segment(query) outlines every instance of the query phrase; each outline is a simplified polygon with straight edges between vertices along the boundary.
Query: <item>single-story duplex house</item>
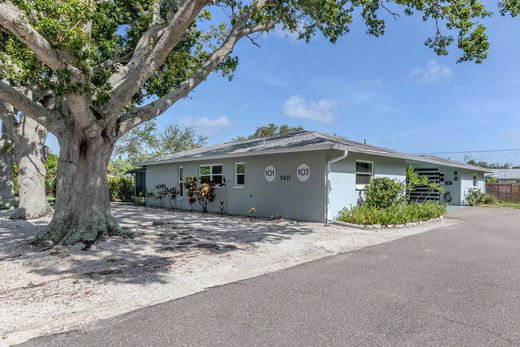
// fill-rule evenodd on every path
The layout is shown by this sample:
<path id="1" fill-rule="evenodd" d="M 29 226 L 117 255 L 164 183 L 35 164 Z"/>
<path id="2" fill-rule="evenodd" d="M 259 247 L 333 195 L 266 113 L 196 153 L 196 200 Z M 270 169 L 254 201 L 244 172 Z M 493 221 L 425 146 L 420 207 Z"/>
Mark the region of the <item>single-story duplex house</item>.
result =
<path id="1" fill-rule="evenodd" d="M 492 172 L 485 176 L 488 177 L 492 177 L 496 178 L 497 182 L 500 183 L 520 183 L 520 169 L 491 169 Z"/>
<path id="2" fill-rule="evenodd" d="M 362 200 L 366 186 L 375 177 L 387 177 L 404 182 L 406 178 L 406 167 L 412 165 L 421 175 L 428 175 L 429 179 L 441 183 L 446 191 L 442 194 L 436 193 L 427 194 L 419 189 L 413 197 L 417 199 L 431 199 L 446 202 L 452 205 L 466 205 L 466 193 L 473 187 L 485 191 L 484 173 L 486 169 L 436 157 L 412 155 L 352 141 L 342 138 L 314 131 L 304 131 L 291 134 L 247 141 L 219 144 L 182 152 L 138 163 L 144 169 L 135 174 L 138 192 L 148 192 L 146 203 L 153 206 L 169 206 L 169 202 L 158 200 L 153 197 L 157 184 L 182 187 L 186 177 L 195 176 L 202 182 L 212 181 L 217 184 L 215 202 L 210 204 L 209 211 L 219 212 L 222 205 L 229 214 L 247 215 L 250 208 L 255 208 L 257 216 L 266 217 L 278 216 L 297 220 L 326 222 L 335 218 L 343 208 L 359 204 Z M 198 208 L 197 203 L 190 207 L 186 192 L 181 189 L 176 206 L 182 209 Z"/>

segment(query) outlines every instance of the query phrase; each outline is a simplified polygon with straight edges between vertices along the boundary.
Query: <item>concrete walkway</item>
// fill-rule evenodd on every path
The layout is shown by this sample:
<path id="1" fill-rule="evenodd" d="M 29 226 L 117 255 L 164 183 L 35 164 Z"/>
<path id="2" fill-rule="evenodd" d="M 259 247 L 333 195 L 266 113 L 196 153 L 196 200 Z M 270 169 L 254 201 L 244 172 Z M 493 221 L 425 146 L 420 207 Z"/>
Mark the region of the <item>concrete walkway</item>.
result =
<path id="1" fill-rule="evenodd" d="M 352 252 L 327 258 L 270 274 L 215 288 L 188 297 L 147 308 L 87 326 L 80 331 L 40 338 L 27 342 L 28 346 L 216 346 L 256 346 L 265 345 L 288 346 L 343 345 L 427 346 L 431 345 L 498 346 L 520 345 L 520 210 L 467 208 L 450 211 L 451 217 L 465 219 L 463 223 Z"/>

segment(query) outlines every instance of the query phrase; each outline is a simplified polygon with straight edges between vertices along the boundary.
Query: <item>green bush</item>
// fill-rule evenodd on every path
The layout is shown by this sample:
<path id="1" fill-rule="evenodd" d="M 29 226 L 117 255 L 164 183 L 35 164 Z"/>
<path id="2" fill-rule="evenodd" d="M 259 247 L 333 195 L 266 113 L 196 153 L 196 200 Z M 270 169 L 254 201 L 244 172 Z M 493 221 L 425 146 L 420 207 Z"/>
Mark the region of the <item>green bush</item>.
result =
<path id="1" fill-rule="evenodd" d="M 497 198 L 494 196 L 487 194 L 485 194 L 484 199 L 484 203 L 487 204 L 498 204 L 499 202 L 498 198 Z"/>
<path id="2" fill-rule="evenodd" d="M 382 208 L 387 208 L 397 203 L 402 199 L 404 190 L 403 185 L 396 179 L 391 179 L 387 177 L 374 178 L 371 183 L 367 187 L 365 198 L 366 204 L 373 207 Z"/>
<path id="3" fill-rule="evenodd" d="M 108 179 L 108 184 L 110 201 L 119 201 L 128 202 L 134 200 L 134 182 L 133 178 L 129 177 L 125 177 L 110 176 Z"/>
<path id="4" fill-rule="evenodd" d="M 481 190 L 477 188 L 473 188 L 468 191 L 468 192 L 466 196 L 466 200 L 467 202 L 470 206 L 474 206 L 485 203 L 486 197 L 486 195 L 480 191 Z"/>
<path id="5" fill-rule="evenodd" d="M 57 189 L 57 178 L 58 177 L 54 176 L 51 181 L 50 183 L 51 189 L 51 196 L 55 198 L 56 197 Z"/>
<path id="6" fill-rule="evenodd" d="M 429 220 L 440 217 L 446 213 L 446 205 L 429 201 L 421 204 L 413 203 L 401 203 L 392 205 L 386 208 L 379 208 L 365 204 L 348 209 L 343 209 L 339 214 L 338 220 L 350 223 L 364 225 L 378 224 L 382 225 L 403 224 L 413 222 Z"/>

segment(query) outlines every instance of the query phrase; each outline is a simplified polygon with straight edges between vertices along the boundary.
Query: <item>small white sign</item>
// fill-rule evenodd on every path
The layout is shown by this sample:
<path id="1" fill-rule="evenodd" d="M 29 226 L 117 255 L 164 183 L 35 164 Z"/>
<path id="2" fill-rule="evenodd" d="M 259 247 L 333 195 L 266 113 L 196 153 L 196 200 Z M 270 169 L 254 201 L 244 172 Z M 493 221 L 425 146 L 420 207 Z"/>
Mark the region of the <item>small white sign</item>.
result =
<path id="1" fill-rule="evenodd" d="M 306 182 L 310 177 L 311 173 L 310 168 L 307 164 L 301 164 L 297 169 L 297 175 L 298 179 L 302 182 Z"/>
<path id="2" fill-rule="evenodd" d="M 264 172 L 265 178 L 267 182 L 272 182 L 275 180 L 276 176 L 276 170 L 273 166 L 269 165 L 270 166 L 267 166 Z"/>

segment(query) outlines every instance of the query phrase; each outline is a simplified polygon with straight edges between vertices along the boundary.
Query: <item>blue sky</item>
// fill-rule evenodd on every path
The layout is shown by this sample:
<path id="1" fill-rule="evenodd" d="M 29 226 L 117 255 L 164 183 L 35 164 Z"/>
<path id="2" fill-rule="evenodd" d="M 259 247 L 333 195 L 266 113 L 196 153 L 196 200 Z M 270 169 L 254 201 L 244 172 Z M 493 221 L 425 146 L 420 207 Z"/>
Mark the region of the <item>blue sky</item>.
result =
<path id="1" fill-rule="evenodd" d="M 258 38 L 261 49 L 244 40 L 235 48 L 241 62 L 231 83 L 215 73 L 186 99 L 180 101 L 159 118 L 160 125 L 176 123 L 185 126 L 191 126 L 208 137 L 210 143 L 225 142 L 237 136 L 252 133 L 256 127 L 272 122 L 303 126 L 307 129 L 336 133 L 351 139 L 413 153 L 516 148 L 520 146 L 520 21 L 498 16 L 487 21 L 488 32 L 492 46 L 487 60 L 482 64 L 456 63 L 460 52 L 453 48 L 447 57 L 437 57 L 423 42 L 434 30 L 433 23 L 424 23 L 417 17 L 401 16 L 398 20 L 388 19 L 386 35 L 377 39 L 366 35 L 362 22 L 355 23 L 351 31 L 334 45 L 321 38 L 317 38 L 309 44 L 297 40 L 279 30 Z M 520 151 L 509 153 L 471 153 L 472 158 L 495 162 L 507 161 L 520 165 Z M 53 151 L 57 151 L 56 141 L 51 137 L 48 142 Z M 464 154 L 451 154 L 450 158 L 462 160 Z"/>

